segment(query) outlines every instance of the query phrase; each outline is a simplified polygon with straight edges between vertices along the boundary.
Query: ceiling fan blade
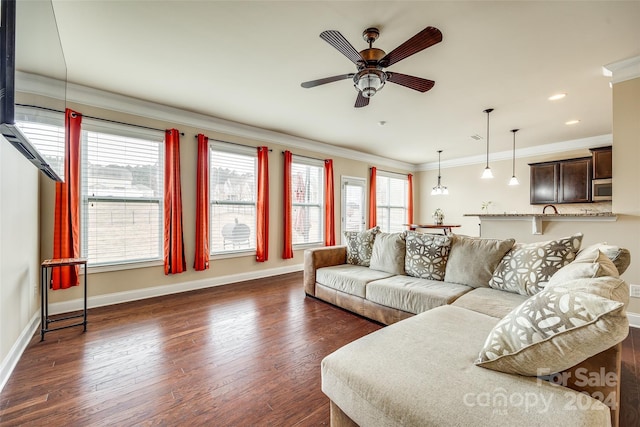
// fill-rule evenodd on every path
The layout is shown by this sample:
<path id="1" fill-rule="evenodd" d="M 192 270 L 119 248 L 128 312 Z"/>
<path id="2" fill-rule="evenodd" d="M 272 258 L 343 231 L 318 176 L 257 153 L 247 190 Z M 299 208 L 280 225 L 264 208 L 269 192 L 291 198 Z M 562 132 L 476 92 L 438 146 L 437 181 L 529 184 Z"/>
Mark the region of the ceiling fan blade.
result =
<path id="1" fill-rule="evenodd" d="M 310 88 L 329 83 L 341 80 L 352 78 L 354 77 L 354 73 L 349 73 L 351 74 L 346 74 L 334 76 L 316 80 L 309 81 L 301 83 L 302 88 Z"/>
<path id="2" fill-rule="evenodd" d="M 367 106 L 369 103 L 369 99 L 371 98 L 364 97 L 360 91 L 358 91 L 358 95 L 354 106 L 355 108 L 359 108 Z"/>
<path id="3" fill-rule="evenodd" d="M 388 53 L 385 57 L 380 60 L 380 64 L 384 67 L 390 66 L 414 54 L 442 41 L 442 33 L 437 28 L 429 26 L 424 29 L 403 43 L 395 49 Z"/>
<path id="4" fill-rule="evenodd" d="M 333 30 L 323 31 L 320 35 L 320 37 L 339 51 L 349 59 L 355 64 L 358 65 L 358 63 L 366 62 L 362 57 L 358 51 L 349 43 L 339 31 Z"/>
<path id="5" fill-rule="evenodd" d="M 429 90 L 433 87 L 435 83 L 434 81 L 417 77 L 398 73 L 387 72 L 387 81 L 389 81 L 423 93 Z"/>

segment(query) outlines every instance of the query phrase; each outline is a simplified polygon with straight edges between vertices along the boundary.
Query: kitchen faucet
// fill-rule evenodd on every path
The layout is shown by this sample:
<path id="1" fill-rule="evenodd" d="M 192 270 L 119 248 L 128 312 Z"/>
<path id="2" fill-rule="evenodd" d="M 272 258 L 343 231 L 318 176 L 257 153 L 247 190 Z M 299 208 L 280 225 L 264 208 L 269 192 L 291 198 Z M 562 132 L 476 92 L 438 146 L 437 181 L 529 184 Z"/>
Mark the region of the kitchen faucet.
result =
<path id="1" fill-rule="evenodd" d="M 543 209 L 543 214 L 545 214 L 546 209 L 549 207 L 553 208 L 554 214 L 558 214 L 558 210 L 557 209 L 554 205 L 550 204 L 546 205 L 545 205 Z"/>

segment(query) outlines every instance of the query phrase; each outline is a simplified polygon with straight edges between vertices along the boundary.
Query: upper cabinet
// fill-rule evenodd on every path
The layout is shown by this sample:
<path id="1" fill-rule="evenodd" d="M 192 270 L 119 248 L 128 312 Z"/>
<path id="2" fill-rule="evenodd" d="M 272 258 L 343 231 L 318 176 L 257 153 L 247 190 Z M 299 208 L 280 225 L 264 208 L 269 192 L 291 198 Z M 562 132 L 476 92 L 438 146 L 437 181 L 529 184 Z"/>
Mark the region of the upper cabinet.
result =
<path id="1" fill-rule="evenodd" d="M 557 161 L 530 164 L 530 204 L 565 203 L 583 203 L 591 201 L 592 157 L 579 158 Z"/>
<path id="2" fill-rule="evenodd" d="M 612 179 L 612 146 L 608 146 L 606 147 L 602 147 L 591 149 L 593 164 L 593 179 Z"/>

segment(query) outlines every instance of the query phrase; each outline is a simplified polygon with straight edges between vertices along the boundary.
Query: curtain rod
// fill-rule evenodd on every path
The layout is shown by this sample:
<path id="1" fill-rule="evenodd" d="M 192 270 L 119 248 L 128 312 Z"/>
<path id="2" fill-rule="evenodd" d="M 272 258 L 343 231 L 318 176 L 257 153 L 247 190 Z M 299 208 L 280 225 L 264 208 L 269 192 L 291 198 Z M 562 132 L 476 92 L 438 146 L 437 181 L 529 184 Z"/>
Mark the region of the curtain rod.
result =
<path id="1" fill-rule="evenodd" d="M 295 156 L 309 159 L 314 160 L 321 161 L 323 162 L 327 160 L 328 159 L 323 159 L 307 156 L 303 155 L 295 154 L 292 153 L 293 156 Z M 286 151 L 282 151 L 282 154 L 286 153 L 284 152 Z"/>
<path id="2" fill-rule="evenodd" d="M 244 147 L 253 148 L 259 148 L 257 147 L 249 145 L 233 142 L 216 139 L 207 137 L 209 141 L 213 141 L 218 142 L 235 145 Z M 273 151 L 272 149 L 268 149 L 268 152 L 272 152 Z M 198 134 L 194 137 L 197 139 L 198 138 Z"/>
<path id="3" fill-rule="evenodd" d="M 380 169 L 376 168 L 376 171 L 378 171 L 393 174 L 399 175 L 403 175 L 407 176 L 412 174 L 405 174 L 391 171 L 385 170 Z M 372 169 L 374 167 L 371 167 L 368 169 Z"/>
<path id="4" fill-rule="evenodd" d="M 92 116 L 87 115 L 80 113 L 84 117 L 91 119 L 112 123 L 130 126 L 144 129 L 156 131 L 165 133 L 166 129 L 160 129 L 152 127 L 141 125 L 124 122 L 108 119 Z M 64 114 L 66 111 L 61 111 L 56 109 L 38 106 L 37 105 L 15 104 L 17 106 L 37 109 L 49 111 Z M 180 132 L 180 136 L 184 136 L 184 132 Z"/>

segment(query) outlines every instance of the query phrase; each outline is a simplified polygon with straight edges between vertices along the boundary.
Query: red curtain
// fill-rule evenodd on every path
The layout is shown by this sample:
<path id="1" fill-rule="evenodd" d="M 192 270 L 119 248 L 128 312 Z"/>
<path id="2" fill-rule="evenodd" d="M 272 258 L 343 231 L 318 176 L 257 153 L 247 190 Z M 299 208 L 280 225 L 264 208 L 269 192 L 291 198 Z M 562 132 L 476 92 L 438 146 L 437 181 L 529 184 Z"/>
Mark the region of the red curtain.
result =
<path id="1" fill-rule="evenodd" d="M 194 269 L 198 271 L 209 269 L 209 171 L 209 138 L 202 134 L 197 134 L 197 155 L 196 200 L 196 223 L 195 252 Z"/>
<path id="2" fill-rule="evenodd" d="M 291 195 L 292 191 L 291 184 L 292 154 L 290 151 L 284 151 L 284 187 L 283 191 L 284 209 L 284 245 L 282 257 L 284 259 L 288 259 L 293 258 L 292 229 L 292 200 Z"/>
<path id="3" fill-rule="evenodd" d="M 334 203 L 334 184 L 333 163 L 333 159 L 327 159 L 324 161 L 325 171 L 325 192 L 324 190 L 325 198 L 325 246 L 331 246 L 335 245 L 335 226 Z"/>
<path id="4" fill-rule="evenodd" d="M 407 218 L 408 224 L 413 224 L 413 217 L 414 217 L 413 213 L 414 209 L 413 194 L 413 175 L 409 173 L 408 178 L 408 208 L 407 210 L 408 216 Z"/>
<path id="5" fill-rule="evenodd" d="M 54 223 L 54 240 L 53 259 L 68 258 L 76 258 L 80 257 L 79 226 L 80 154 L 81 125 L 82 115 L 67 108 L 65 114 L 65 150 L 64 183 L 56 182 L 56 193 Z M 69 266 L 52 269 L 51 288 L 56 290 L 78 285 L 79 266 Z"/>
<path id="6" fill-rule="evenodd" d="M 376 189 L 377 170 L 375 167 L 371 167 L 370 177 L 369 200 L 369 228 L 374 228 L 377 224 L 377 212 Z"/>
<path id="7" fill-rule="evenodd" d="M 186 270 L 186 265 L 184 253 L 181 191 L 180 170 L 179 133 L 177 129 L 166 130 L 165 147 L 164 216 L 164 270 L 166 275 L 180 273 Z"/>
<path id="8" fill-rule="evenodd" d="M 258 159 L 257 184 L 257 208 L 256 231 L 256 262 L 264 262 L 268 260 L 269 201 L 269 188 L 268 165 L 268 147 L 262 146 L 257 148 Z"/>

